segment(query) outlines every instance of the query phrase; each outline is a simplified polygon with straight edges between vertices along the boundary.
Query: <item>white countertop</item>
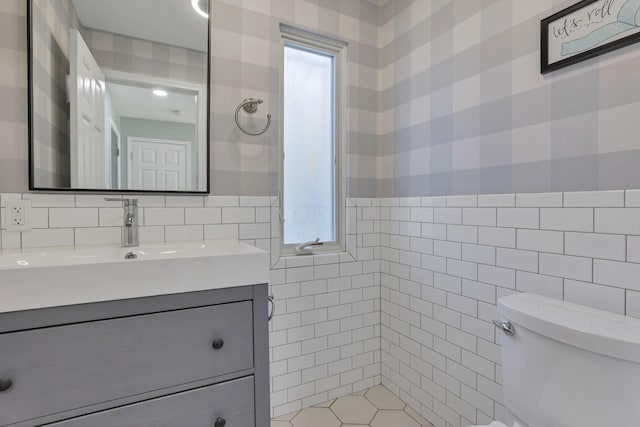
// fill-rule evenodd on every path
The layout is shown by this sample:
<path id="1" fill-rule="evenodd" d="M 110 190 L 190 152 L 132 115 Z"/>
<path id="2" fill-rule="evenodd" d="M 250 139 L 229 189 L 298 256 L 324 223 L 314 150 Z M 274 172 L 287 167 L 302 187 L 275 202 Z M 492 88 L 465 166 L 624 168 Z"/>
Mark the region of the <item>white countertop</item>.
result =
<path id="1" fill-rule="evenodd" d="M 104 247 L 10 251 L 0 252 L 0 313 L 4 313 L 50 307 L 109 301 L 225 288 L 267 283 L 269 272 L 269 258 L 267 252 L 236 240 L 214 240 L 158 245 L 146 245 L 132 248 Z M 124 260 L 124 254 L 134 252 L 138 258 L 133 260 Z"/>

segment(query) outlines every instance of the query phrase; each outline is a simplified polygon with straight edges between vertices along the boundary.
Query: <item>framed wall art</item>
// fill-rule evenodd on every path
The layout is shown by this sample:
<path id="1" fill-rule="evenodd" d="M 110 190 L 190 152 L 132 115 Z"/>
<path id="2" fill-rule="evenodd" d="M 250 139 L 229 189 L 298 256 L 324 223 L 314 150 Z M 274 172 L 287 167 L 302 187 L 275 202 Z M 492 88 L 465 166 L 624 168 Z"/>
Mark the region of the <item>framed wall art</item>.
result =
<path id="1" fill-rule="evenodd" d="M 541 21 L 541 73 L 544 74 L 585 60 L 640 41 L 640 0 L 583 0 Z"/>

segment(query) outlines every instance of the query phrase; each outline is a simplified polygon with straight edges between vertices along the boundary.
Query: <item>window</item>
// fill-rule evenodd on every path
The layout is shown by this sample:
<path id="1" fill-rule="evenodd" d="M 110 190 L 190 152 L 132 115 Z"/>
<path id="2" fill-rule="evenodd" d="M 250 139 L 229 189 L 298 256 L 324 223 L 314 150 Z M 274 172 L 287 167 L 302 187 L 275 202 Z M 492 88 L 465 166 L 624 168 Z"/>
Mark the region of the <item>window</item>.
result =
<path id="1" fill-rule="evenodd" d="M 340 42 L 287 27 L 281 26 L 283 42 L 283 63 L 281 79 L 283 89 L 281 142 L 282 156 L 280 175 L 280 193 L 282 216 L 282 241 L 284 254 L 290 253 L 297 244 L 319 238 L 324 246 L 315 248 L 315 252 L 344 250 L 344 153 L 345 137 L 343 133 L 345 93 L 343 82 L 345 44 Z"/>

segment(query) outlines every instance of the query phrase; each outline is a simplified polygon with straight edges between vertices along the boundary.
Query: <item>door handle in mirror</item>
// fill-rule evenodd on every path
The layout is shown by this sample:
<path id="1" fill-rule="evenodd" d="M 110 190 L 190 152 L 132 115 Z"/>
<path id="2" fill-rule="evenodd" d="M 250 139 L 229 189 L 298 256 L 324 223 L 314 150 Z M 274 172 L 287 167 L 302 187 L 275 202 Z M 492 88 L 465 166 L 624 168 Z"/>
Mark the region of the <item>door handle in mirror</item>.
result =
<path id="1" fill-rule="evenodd" d="M 226 421 L 224 418 L 218 417 L 220 418 L 217 418 L 214 424 L 214 427 L 225 427 L 226 423 Z"/>

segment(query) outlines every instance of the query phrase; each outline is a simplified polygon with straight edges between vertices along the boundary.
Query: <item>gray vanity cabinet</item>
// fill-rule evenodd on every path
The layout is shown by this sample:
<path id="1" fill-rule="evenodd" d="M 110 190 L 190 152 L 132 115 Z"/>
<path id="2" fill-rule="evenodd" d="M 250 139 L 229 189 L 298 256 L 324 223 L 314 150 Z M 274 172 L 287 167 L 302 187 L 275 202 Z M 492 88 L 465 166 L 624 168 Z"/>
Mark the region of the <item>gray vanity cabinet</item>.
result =
<path id="1" fill-rule="evenodd" d="M 252 376 L 227 382 L 139 403 L 48 425 L 52 427 L 185 427 L 216 427 L 216 422 L 218 427 L 247 426 L 254 426 L 254 401 L 253 390 L 254 386 Z"/>
<path id="2" fill-rule="evenodd" d="M 266 284 L 236 288 L 12 313 L 0 314 L 0 379 L 11 380 L 11 387 L 0 394 L 0 426 L 28 427 L 46 425 L 65 427 L 179 427 L 267 427 L 269 422 L 267 300 Z"/>

